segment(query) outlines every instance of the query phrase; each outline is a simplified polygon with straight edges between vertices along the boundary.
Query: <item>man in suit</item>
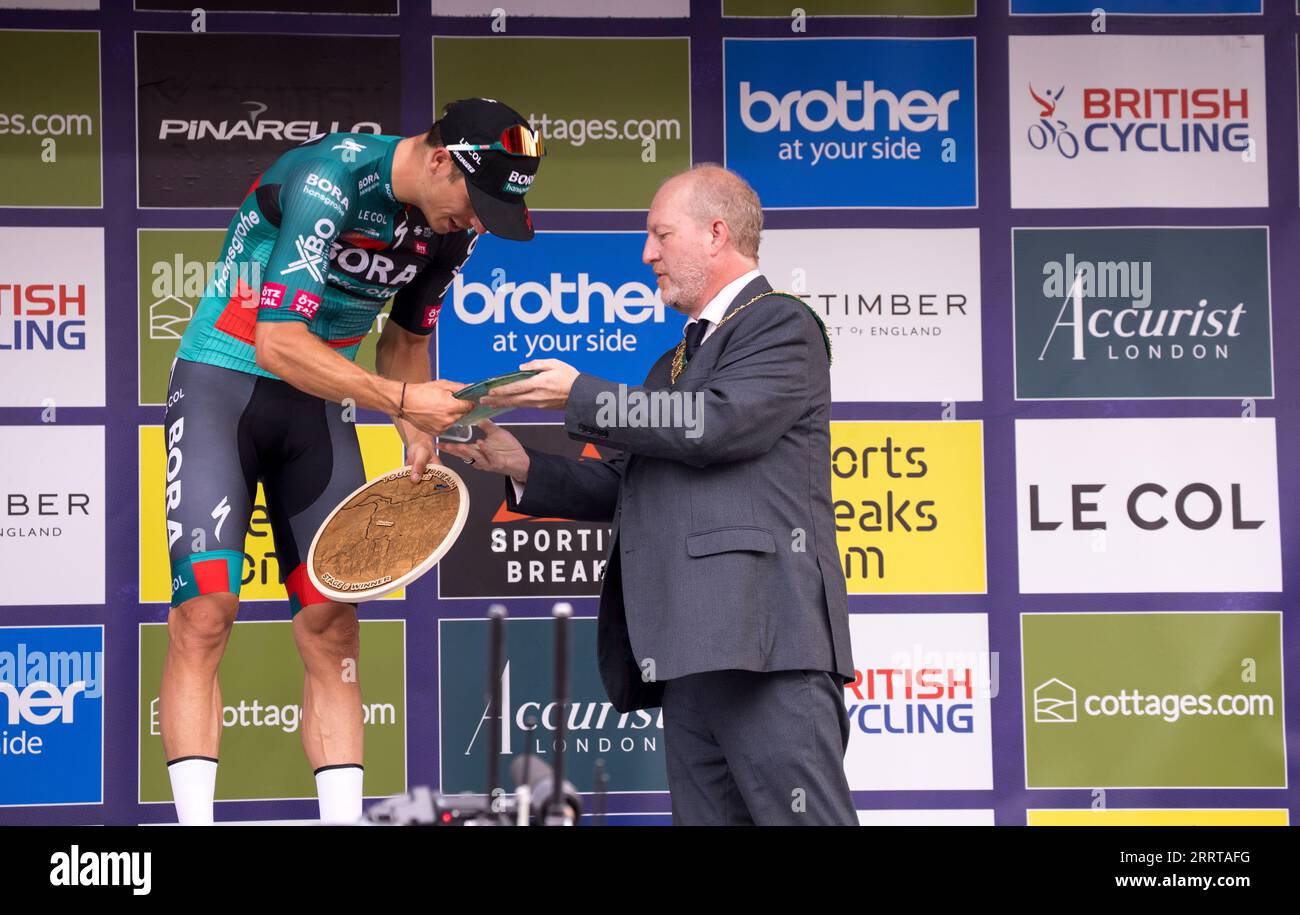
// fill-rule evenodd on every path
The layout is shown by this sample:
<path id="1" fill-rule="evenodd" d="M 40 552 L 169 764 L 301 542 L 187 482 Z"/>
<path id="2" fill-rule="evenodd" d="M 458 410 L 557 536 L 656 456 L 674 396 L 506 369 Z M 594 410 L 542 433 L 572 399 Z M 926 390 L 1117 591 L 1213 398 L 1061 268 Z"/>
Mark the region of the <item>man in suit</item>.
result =
<path id="1" fill-rule="evenodd" d="M 524 364 L 541 372 L 533 378 L 498 389 L 484 404 L 562 409 L 569 436 L 621 450 L 610 461 L 572 460 L 524 448 L 505 430 L 486 422 L 482 440 L 440 447 L 484 469 L 506 474 L 509 508 L 525 514 L 613 522 L 613 537 L 601 591 L 598 630 L 599 668 L 611 702 L 620 711 L 661 706 L 675 824 L 855 824 L 856 818 L 843 766 L 849 731 L 842 686 L 853 679 L 846 592 L 836 545 L 830 489 L 830 348 L 819 320 L 800 300 L 777 294 L 756 267 L 763 211 L 745 180 L 722 167 L 702 165 L 667 181 L 652 200 L 643 260 L 654 269 L 663 301 L 688 316 L 683 343 L 658 358 L 642 387 L 630 387 L 584 374 L 555 359 Z M 672 393 L 678 409 L 655 411 L 652 394 L 665 404 Z"/>

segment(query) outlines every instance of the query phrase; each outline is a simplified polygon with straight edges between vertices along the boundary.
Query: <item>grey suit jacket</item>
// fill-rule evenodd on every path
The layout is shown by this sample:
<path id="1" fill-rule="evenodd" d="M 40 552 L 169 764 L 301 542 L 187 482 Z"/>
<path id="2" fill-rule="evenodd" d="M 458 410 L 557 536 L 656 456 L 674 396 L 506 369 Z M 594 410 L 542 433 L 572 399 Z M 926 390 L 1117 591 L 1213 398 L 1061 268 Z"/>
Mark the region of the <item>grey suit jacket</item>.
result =
<path id="1" fill-rule="evenodd" d="M 598 646 L 601 675 L 612 703 L 620 712 L 659 705 L 663 681 L 700 672 L 728 669 L 767 671 L 795 669 L 825 670 L 853 680 L 845 585 L 836 545 L 830 487 L 830 367 L 818 322 L 801 303 L 784 296 L 768 296 L 753 304 L 711 333 L 673 386 L 670 382 L 672 350 L 656 361 L 643 386 L 625 389 L 628 403 L 636 392 L 678 390 L 696 398 L 700 434 L 691 438 L 684 427 L 651 427 L 616 413 L 619 385 L 584 373 L 577 378 L 566 405 L 565 424 L 570 437 L 621 450 L 613 459 L 580 461 L 529 450 L 531 464 L 522 500 L 516 503 L 507 480 L 507 496 L 513 509 L 527 514 L 613 522 L 614 530 L 600 598 Z M 771 286 L 759 276 L 728 307 L 728 314 Z"/>

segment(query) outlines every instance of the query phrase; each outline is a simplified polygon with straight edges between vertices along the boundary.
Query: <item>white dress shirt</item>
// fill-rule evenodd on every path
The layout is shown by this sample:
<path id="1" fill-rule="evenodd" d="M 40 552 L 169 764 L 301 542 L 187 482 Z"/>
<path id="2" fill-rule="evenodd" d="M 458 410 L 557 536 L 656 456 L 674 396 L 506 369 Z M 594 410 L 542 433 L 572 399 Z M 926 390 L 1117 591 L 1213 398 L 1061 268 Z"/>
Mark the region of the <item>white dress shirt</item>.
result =
<path id="1" fill-rule="evenodd" d="M 704 333 L 701 344 L 712 334 L 723 319 L 732 301 L 738 296 L 742 289 L 755 279 L 761 276 L 761 271 L 755 268 L 732 281 L 722 288 L 708 303 L 697 318 L 689 319 L 683 329 L 683 337 L 688 329 L 699 320 L 706 320 L 710 322 Z M 517 502 L 523 499 L 524 485 L 511 477 Z"/>
<path id="2" fill-rule="evenodd" d="M 755 279 L 761 276 L 761 272 L 756 268 L 746 273 L 724 286 L 703 309 L 698 317 L 689 320 L 682 331 L 684 335 L 689 327 L 699 320 L 707 320 L 711 324 L 706 329 L 701 343 L 711 335 L 725 316 L 728 308 L 733 300 L 738 296 L 742 289 Z"/>

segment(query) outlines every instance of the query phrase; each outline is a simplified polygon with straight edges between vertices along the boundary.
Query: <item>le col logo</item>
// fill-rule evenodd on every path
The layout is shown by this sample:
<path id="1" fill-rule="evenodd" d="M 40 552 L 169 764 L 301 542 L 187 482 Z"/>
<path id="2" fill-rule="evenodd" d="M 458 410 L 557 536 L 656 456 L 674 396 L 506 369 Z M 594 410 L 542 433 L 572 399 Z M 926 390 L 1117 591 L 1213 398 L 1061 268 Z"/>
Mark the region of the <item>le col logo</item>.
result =
<path id="1" fill-rule="evenodd" d="M 740 82 L 740 116 L 745 126 L 753 132 L 765 133 L 775 129 L 785 132 L 792 130 L 792 120 L 797 120 L 800 128 L 812 132 L 822 132 L 835 127 L 850 131 L 869 132 L 877 130 L 876 111 L 883 102 L 888 113 L 888 129 L 924 132 L 936 127 L 941 131 L 949 130 L 949 109 L 961 97 L 958 89 L 949 90 L 937 99 L 927 91 L 915 89 L 899 96 L 888 90 L 876 88 L 873 81 L 864 81 L 859 89 L 850 89 L 847 81 L 836 81 L 834 94 L 822 89 L 789 91 L 779 98 L 772 92 L 752 89 L 749 81 Z"/>
<path id="2" fill-rule="evenodd" d="M 54 886 L 130 886 L 134 895 L 148 895 L 151 891 L 152 852 L 107 852 L 81 851 L 78 845 L 71 845 L 69 852 L 56 852 L 51 857 L 50 883 Z"/>

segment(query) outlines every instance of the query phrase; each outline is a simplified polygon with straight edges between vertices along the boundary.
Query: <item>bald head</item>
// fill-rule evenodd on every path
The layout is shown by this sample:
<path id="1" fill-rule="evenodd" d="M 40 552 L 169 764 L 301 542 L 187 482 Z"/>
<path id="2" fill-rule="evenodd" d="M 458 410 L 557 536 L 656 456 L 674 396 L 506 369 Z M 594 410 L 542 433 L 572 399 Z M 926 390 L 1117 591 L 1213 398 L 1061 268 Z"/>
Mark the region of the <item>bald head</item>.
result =
<path id="1" fill-rule="evenodd" d="M 750 185 L 739 175 L 717 164 L 704 163 L 671 178 L 663 184 L 662 190 L 677 193 L 686 210 L 701 227 L 707 227 L 716 220 L 724 222 L 728 229 L 731 244 L 741 256 L 757 262 L 763 216 L 759 198 Z"/>
<path id="2" fill-rule="evenodd" d="M 725 285 L 756 268 L 763 214 L 756 194 L 741 177 L 719 166 L 706 163 L 667 180 L 655 196 L 647 215 L 647 239 L 641 258 L 654 269 L 663 303 L 695 317 Z"/>

